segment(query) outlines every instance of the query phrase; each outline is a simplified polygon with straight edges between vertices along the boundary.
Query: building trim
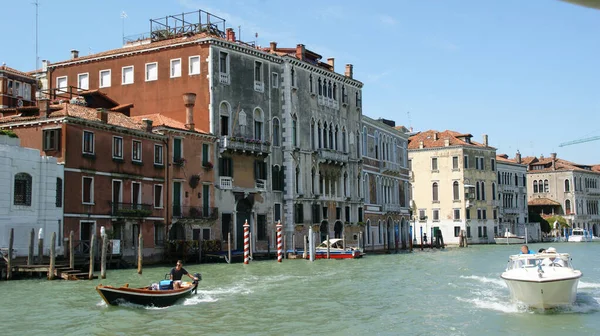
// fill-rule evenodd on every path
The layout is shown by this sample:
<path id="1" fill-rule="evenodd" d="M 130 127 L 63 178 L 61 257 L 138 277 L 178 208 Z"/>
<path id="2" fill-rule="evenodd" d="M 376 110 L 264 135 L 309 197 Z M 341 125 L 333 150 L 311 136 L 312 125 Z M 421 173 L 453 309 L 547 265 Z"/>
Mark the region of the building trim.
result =
<path id="1" fill-rule="evenodd" d="M 102 172 L 91 170 L 72 168 L 64 168 L 64 172 L 72 172 L 85 174 L 94 175 L 113 177 L 117 177 L 131 179 L 135 179 L 145 181 L 164 182 L 164 178 L 155 178 L 145 177 L 137 175 L 117 173 L 106 172 Z"/>

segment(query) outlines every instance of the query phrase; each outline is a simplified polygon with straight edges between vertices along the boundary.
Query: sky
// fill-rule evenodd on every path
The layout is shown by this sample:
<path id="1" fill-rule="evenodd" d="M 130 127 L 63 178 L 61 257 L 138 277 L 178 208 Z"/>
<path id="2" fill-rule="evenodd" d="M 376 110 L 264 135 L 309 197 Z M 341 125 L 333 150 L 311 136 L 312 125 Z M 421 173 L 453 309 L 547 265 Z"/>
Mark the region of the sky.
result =
<path id="1" fill-rule="evenodd" d="M 373 118 L 391 119 L 416 131 L 448 129 L 473 135 L 473 140 L 481 142 L 484 134 L 489 135 L 489 144 L 512 157 L 519 151 L 524 156 L 548 156 L 554 152 L 560 158 L 582 164 L 600 164 L 600 140 L 560 147 L 563 142 L 600 136 L 600 11 L 556 0 L 384 0 L 331 0 L 313 3 L 275 0 L 225 0 L 211 1 L 189 0 L 110 0 L 92 1 L 70 0 L 38 0 L 38 63 L 36 54 L 36 0 L 0 0 L 2 43 L 0 47 L 0 63 L 22 71 L 33 70 L 44 59 L 55 62 L 70 58 L 70 49 L 78 49 L 82 56 L 120 47 L 124 36 L 149 32 L 151 19 L 202 9 L 225 19 L 227 26 L 234 28 L 243 41 L 254 41 L 263 47 L 275 40 L 280 47 L 292 47 L 300 43 L 326 58 L 334 56 L 337 72 L 344 73 L 344 64 L 354 64 L 354 78 L 363 82 L 363 114 Z"/>

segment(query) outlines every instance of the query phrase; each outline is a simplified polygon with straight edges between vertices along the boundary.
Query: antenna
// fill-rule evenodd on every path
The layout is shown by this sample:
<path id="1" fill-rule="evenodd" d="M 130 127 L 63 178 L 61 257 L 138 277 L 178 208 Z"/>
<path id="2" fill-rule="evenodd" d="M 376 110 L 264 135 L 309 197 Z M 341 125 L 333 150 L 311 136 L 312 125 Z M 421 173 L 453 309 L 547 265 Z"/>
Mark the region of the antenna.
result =
<path id="1" fill-rule="evenodd" d="M 128 17 L 125 11 L 122 11 L 120 16 L 122 20 L 122 42 L 124 45 L 124 27 L 125 19 Z"/>
<path id="2" fill-rule="evenodd" d="M 409 130 L 412 130 L 412 123 L 410 113 L 410 111 L 408 111 L 407 114 L 409 126 Z"/>
<path id="3" fill-rule="evenodd" d="M 34 0 L 36 1 L 32 3 L 35 7 L 36 16 L 35 27 L 35 44 L 36 42 L 35 49 L 35 58 L 36 56 L 35 63 L 35 68 L 34 68 L 37 72 L 39 60 L 38 51 L 38 25 L 38 11 L 39 5 L 38 0 Z"/>

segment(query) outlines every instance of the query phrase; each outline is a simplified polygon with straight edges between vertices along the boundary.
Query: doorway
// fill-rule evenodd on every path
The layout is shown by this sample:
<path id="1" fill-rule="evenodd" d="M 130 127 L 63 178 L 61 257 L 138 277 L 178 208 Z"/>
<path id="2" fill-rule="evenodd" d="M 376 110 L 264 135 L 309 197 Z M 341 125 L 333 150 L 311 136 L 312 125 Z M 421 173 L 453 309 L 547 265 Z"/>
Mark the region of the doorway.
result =
<path id="1" fill-rule="evenodd" d="M 238 201 L 236 208 L 236 226 L 235 231 L 236 235 L 235 240 L 235 244 L 236 250 L 243 250 L 244 244 L 244 230 L 243 226 L 246 220 L 247 220 L 251 227 L 252 225 L 252 220 L 251 215 L 252 205 L 249 200 L 245 198 Z"/>

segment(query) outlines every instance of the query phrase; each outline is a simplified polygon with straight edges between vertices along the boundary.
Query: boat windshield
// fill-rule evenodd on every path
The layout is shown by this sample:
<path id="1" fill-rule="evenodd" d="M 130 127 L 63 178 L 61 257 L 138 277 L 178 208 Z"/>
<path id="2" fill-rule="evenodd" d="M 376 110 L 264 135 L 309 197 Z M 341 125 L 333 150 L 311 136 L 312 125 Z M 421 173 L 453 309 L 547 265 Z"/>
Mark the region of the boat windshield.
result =
<path id="1" fill-rule="evenodd" d="M 569 254 L 563 253 L 541 253 L 539 254 L 530 254 L 514 255 L 510 256 L 507 266 L 506 270 L 518 269 L 523 268 L 530 268 L 537 267 L 540 265 L 544 267 L 561 267 L 572 268 L 570 260 Z"/>

